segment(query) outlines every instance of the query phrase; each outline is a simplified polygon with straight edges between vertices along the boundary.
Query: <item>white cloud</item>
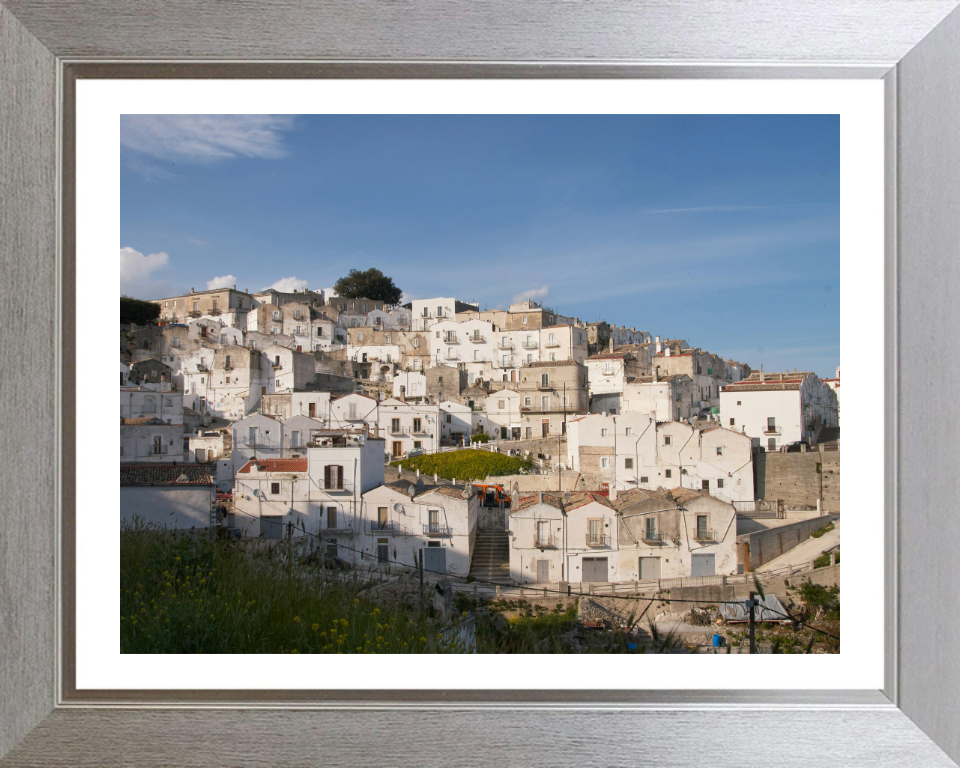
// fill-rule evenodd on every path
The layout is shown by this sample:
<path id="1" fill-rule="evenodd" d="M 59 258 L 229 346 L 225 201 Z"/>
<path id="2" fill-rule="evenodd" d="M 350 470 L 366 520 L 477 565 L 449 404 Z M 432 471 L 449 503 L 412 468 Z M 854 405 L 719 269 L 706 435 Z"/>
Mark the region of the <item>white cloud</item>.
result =
<path id="1" fill-rule="evenodd" d="M 338 295 L 332 287 L 322 289 L 326 298 L 336 297 Z"/>
<path id="2" fill-rule="evenodd" d="M 161 298 L 176 292 L 167 281 L 158 281 L 153 278 L 153 273 L 168 266 L 169 260 L 169 254 L 162 252 L 146 255 L 130 247 L 121 247 L 120 252 L 120 288 L 121 294 L 143 299 Z"/>
<path id="3" fill-rule="evenodd" d="M 539 302 L 546 298 L 549 292 L 549 286 L 545 285 L 538 289 L 534 289 L 516 294 L 511 298 L 511 304 L 529 299 Z"/>
<path id="4" fill-rule="evenodd" d="M 126 115 L 121 118 L 121 146 L 127 150 L 170 162 L 209 162 L 235 157 L 278 158 L 286 155 L 282 133 L 293 128 L 294 120 L 292 116 L 276 115 Z"/>
<path id="5" fill-rule="evenodd" d="M 223 276 L 215 277 L 211 280 L 207 281 L 206 285 L 208 290 L 211 290 L 217 288 L 230 288 L 237 284 L 237 278 L 233 275 L 225 275 Z"/>
<path id="6" fill-rule="evenodd" d="M 268 290 L 272 289 L 286 293 L 292 292 L 295 290 L 303 290 L 308 288 L 308 281 L 298 279 L 295 276 L 284 278 L 261 290 Z"/>

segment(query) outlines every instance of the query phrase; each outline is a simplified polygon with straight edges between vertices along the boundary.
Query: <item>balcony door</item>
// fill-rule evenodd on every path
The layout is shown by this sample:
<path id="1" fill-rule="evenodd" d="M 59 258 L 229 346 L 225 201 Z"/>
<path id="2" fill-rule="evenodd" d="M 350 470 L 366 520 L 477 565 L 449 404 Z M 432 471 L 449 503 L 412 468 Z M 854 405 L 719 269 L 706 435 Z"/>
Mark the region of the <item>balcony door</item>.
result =
<path id="1" fill-rule="evenodd" d="M 387 527 L 388 519 L 388 507 L 378 507 L 378 519 L 377 523 L 379 529 L 383 530 Z"/>

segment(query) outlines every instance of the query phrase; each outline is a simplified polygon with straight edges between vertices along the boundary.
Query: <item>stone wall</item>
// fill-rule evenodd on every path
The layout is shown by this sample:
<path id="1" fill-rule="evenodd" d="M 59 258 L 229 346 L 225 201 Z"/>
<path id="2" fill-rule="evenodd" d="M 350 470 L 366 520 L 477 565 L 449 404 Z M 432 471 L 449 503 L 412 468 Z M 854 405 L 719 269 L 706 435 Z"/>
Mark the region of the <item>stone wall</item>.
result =
<path id="1" fill-rule="evenodd" d="M 753 533 L 738 537 L 741 542 L 746 541 L 749 547 L 749 567 L 745 570 L 753 570 L 781 555 L 809 538 L 811 533 L 826 525 L 834 519 L 838 519 L 839 515 L 826 515 L 821 517 L 809 519 L 772 529 Z"/>
<path id="2" fill-rule="evenodd" d="M 820 451 L 813 450 L 803 453 L 765 452 L 754 452 L 755 494 L 758 499 L 782 499 L 786 507 L 804 505 L 815 508 L 820 494 L 821 475 L 818 466 L 822 469 L 823 495 L 823 511 L 840 512 L 840 451 Z"/>

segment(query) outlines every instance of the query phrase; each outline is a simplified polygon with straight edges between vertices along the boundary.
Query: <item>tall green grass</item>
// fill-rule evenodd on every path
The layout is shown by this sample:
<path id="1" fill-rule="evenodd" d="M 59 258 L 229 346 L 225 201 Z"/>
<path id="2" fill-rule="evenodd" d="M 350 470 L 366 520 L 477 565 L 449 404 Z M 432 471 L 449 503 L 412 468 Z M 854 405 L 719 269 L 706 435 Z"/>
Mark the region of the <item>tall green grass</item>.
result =
<path id="1" fill-rule="evenodd" d="M 467 449 L 459 451 L 455 451 L 424 455 L 392 463 L 392 466 L 398 466 L 410 471 L 418 469 L 423 473 L 429 475 L 435 474 L 446 479 L 470 480 L 481 480 L 489 476 L 516 474 L 523 469 L 529 469 L 532 464 L 531 460 L 483 450 Z"/>
<path id="2" fill-rule="evenodd" d="M 320 570 L 319 566 L 283 560 L 283 549 L 250 554 L 227 542 L 191 538 L 136 523 L 121 527 L 121 653 L 447 653 L 460 651 L 452 641 L 444 639 L 435 621 L 402 603 L 388 604 L 374 601 L 361 578 L 354 582 L 353 572 L 338 573 Z"/>

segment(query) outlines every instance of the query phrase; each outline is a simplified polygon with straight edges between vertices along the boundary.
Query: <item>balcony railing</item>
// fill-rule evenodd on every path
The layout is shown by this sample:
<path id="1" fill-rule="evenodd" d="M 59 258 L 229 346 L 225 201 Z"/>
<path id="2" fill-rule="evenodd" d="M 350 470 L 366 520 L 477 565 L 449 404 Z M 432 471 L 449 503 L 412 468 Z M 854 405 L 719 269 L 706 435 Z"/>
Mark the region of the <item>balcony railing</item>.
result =
<path id="1" fill-rule="evenodd" d="M 150 451 L 150 455 L 168 455 L 168 446 L 152 446 Z"/>
<path id="2" fill-rule="evenodd" d="M 425 523 L 423 526 L 423 534 L 428 536 L 437 537 L 451 537 L 453 534 L 452 528 L 446 525 L 438 523 Z"/>
<path id="3" fill-rule="evenodd" d="M 555 340 L 551 340 L 553 341 L 548 341 L 545 343 L 545 347 L 560 347 L 560 343 Z"/>
<path id="4" fill-rule="evenodd" d="M 712 530 L 698 529 L 694 535 L 694 539 L 699 542 L 715 542 L 719 541 L 716 530 Z"/>
<path id="5" fill-rule="evenodd" d="M 355 531 L 352 524 L 352 520 L 347 518 L 338 516 L 335 521 L 329 519 L 325 520 L 326 525 L 320 530 L 320 535 L 353 535 Z M 333 525 L 329 525 L 332 521 Z"/>
<path id="6" fill-rule="evenodd" d="M 658 544 L 664 542 L 664 534 L 660 531 L 644 530 L 641 536 L 641 540 L 645 542 Z"/>
<path id="7" fill-rule="evenodd" d="M 498 344 L 498 348 L 506 350 L 507 349 L 513 349 L 514 345 L 513 341 L 509 340 L 505 340 L 501 339 Z"/>
<path id="8" fill-rule="evenodd" d="M 409 535 L 409 532 L 398 523 L 391 521 L 384 522 L 370 521 L 367 527 L 367 533 L 379 536 L 402 535 Z"/>
<path id="9" fill-rule="evenodd" d="M 194 311 L 189 311 L 188 316 L 193 318 L 197 318 L 201 316 L 201 312 L 194 310 Z"/>
<path id="10" fill-rule="evenodd" d="M 212 315 L 218 315 L 223 314 L 221 310 L 217 308 L 214 308 L 210 310 L 209 314 Z"/>
<path id="11" fill-rule="evenodd" d="M 536 532 L 534 538 L 534 547 L 542 549 L 549 548 L 556 548 L 555 538 L 552 531 L 549 531 L 543 534 Z"/>
<path id="12" fill-rule="evenodd" d="M 196 367 L 198 373 L 199 372 L 208 372 L 209 370 L 208 366 L 204 363 L 198 363 Z"/>
<path id="13" fill-rule="evenodd" d="M 593 534 L 587 533 L 585 537 L 587 547 L 596 548 L 606 548 L 610 546 L 610 536 L 602 534 Z"/>
<path id="14" fill-rule="evenodd" d="M 443 337 L 443 341 L 450 344 L 457 343 L 457 338 L 456 334 L 445 334 Z"/>
<path id="15" fill-rule="evenodd" d="M 537 390 L 553 390 L 553 386 L 550 382 L 545 383 L 541 382 L 537 384 Z"/>
<path id="16" fill-rule="evenodd" d="M 481 343 L 485 341 L 485 338 L 481 335 L 474 335 L 468 337 L 469 341 L 476 343 Z"/>
<path id="17" fill-rule="evenodd" d="M 460 353 L 453 353 L 449 352 L 440 359 L 447 360 L 451 360 L 456 361 L 460 360 Z"/>
<path id="18" fill-rule="evenodd" d="M 279 370 L 283 367 L 281 363 L 273 363 L 271 366 L 273 370 Z"/>
<path id="19" fill-rule="evenodd" d="M 537 349 L 539 345 L 537 341 L 533 340 L 526 340 L 522 342 L 521 346 L 526 349 Z"/>
<path id="20" fill-rule="evenodd" d="M 764 428 L 763 433 L 766 435 L 776 435 L 781 433 L 781 427 L 772 426 L 768 425 L 768 426 Z"/>

